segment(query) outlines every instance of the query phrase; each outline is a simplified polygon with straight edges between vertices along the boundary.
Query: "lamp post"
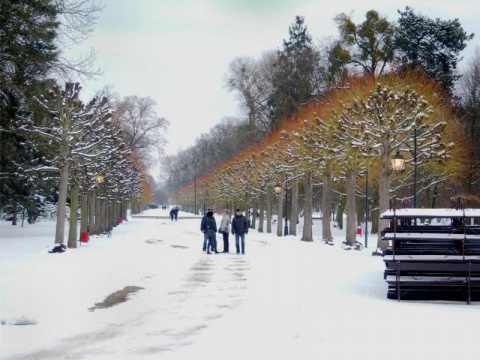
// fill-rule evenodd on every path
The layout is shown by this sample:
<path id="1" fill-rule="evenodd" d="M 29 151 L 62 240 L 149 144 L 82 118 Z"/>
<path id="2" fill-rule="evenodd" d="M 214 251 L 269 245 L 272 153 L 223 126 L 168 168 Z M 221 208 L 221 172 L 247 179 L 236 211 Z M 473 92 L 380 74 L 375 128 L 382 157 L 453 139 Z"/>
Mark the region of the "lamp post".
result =
<path id="1" fill-rule="evenodd" d="M 414 145 L 412 153 L 414 162 L 414 195 L 413 193 L 414 208 L 417 208 L 417 130 L 418 129 L 414 128 Z M 393 170 L 397 172 L 403 170 L 405 163 L 405 158 L 400 154 L 398 148 L 396 153 L 391 159 L 391 163 Z"/>
<path id="2" fill-rule="evenodd" d="M 197 208 L 197 189 L 196 174 L 196 170 L 194 170 L 194 208 L 195 206 L 194 213 L 196 215 L 198 215 Z"/>
<path id="3" fill-rule="evenodd" d="M 105 231 L 108 231 L 108 216 L 107 212 L 108 210 L 107 197 L 105 192 L 105 224 L 104 222 L 105 227 Z M 105 178 L 102 174 L 99 174 L 95 176 L 95 179 L 98 184 L 99 184 L 103 183 Z"/>
<path id="4" fill-rule="evenodd" d="M 285 187 L 285 221 L 284 232 L 284 236 L 287 236 L 288 234 L 288 218 L 287 213 L 288 195 L 286 183 L 287 183 L 287 174 L 285 174 L 285 183 L 284 181 Z M 277 184 L 274 188 L 275 192 L 278 194 L 281 192 L 282 188 L 283 187 L 279 184 Z"/>
<path id="5" fill-rule="evenodd" d="M 368 216 L 369 206 L 368 202 L 369 198 L 368 189 L 368 167 L 367 165 L 366 174 L 366 191 L 365 210 L 365 248 L 368 248 Z"/>

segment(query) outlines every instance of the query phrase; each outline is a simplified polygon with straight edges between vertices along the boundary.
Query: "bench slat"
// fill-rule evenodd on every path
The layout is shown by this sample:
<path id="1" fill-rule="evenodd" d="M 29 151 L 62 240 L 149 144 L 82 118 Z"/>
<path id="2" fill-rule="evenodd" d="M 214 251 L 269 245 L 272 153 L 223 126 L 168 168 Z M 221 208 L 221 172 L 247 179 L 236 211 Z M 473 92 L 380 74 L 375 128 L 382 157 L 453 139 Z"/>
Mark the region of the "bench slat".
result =
<path id="1" fill-rule="evenodd" d="M 392 270 L 409 271 L 436 271 L 440 272 L 445 271 L 461 272 L 462 271 L 466 272 L 469 270 L 472 272 L 480 272 L 480 263 L 473 263 L 469 264 L 465 262 L 446 262 L 430 261 L 432 262 L 418 261 L 413 262 L 407 261 L 392 261 L 390 262 L 386 262 L 387 267 Z"/>
<path id="2" fill-rule="evenodd" d="M 407 232 L 396 233 L 392 232 L 386 232 L 383 236 L 384 240 L 420 240 L 433 240 L 431 241 L 440 240 L 475 240 L 480 242 L 480 234 L 469 234 L 445 233 L 425 233 L 417 232 L 419 233 Z"/>
<path id="3" fill-rule="evenodd" d="M 453 286 L 456 285 L 463 285 L 467 284 L 467 279 L 464 277 L 438 277 L 416 276 L 401 276 L 397 278 L 395 275 L 388 275 L 386 279 L 387 283 L 393 284 L 398 282 L 402 283 L 423 284 L 433 285 L 438 284 L 448 284 Z M 469 282 L 473 285 L 475 284 L 480 285 L 480 277 L 471 277 Z"/>

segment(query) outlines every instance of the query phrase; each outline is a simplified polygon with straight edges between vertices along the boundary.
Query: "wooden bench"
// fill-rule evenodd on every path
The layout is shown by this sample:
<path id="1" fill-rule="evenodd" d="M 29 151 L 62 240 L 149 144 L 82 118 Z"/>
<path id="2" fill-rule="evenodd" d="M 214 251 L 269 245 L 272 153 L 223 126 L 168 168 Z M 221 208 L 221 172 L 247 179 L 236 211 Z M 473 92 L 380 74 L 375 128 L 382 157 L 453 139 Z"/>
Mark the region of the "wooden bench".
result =
<path id="1" fill-rule="evenodd" d="M 440 231 L 435 233 L 431 231 L 425 232 L 419 232 L 422 231 L 416 228 L 417 232 L 394 232 L 386 231 L 382 232 L 382 236 L 383 240 L 390 241 L 393 254 L 440 254 L 449 255 L 470 254 L 468 255 L 476 254 L 480 255 L 480 234 L 472 233 L 468 234 L 449 231 Z"/>
<path id="2" fill-rule="evenodd" d="M 471 302 L 472 294 L 480 295 L 480 258 L 472 259 L 447 258 L 441 259 L 416 257 L 418 258 L 391 260 L 387 259 L 385 260 L 388 270 L 385 277 L 389 288 L 387 297 L 399 300 L 405 295 L 413 291 L 437 291 L 441 289 L 455 290 L 462 294 L 466 299 L 468 304 Z"/>
<path id="3" fill-rule="evenodd" d="M 456 295 L 457 301 L 460 297 L 470 303 L 472 299 L 480 300 L 480 225 L 468 225 L 468 219 L 480 217 L 480 209 L 457 210 L 447 209 L 400 209 L 387 211 L 381 215 L 381 219 L 390 219 L 390 226 L 382 230 L 382 239 L 389 242 L 390 246 L 383 253 L 385 266 L 384 277 L 388 285 L 387 298 L 398 300 L 408 298 L 431 298 L 446 299 Z M 419 218 L 446 218 L 442 225 L 432 225 L 420 224 Z"/>

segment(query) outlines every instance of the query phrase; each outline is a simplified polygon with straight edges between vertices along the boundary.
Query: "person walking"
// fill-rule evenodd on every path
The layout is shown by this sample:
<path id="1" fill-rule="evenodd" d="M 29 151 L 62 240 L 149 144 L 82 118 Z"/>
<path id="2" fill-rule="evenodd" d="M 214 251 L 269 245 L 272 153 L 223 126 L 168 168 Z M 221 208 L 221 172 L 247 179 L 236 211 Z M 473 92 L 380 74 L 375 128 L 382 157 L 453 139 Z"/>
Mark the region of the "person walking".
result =
<path id="1" fill-rule="evenodd" d="M 229 251 L 229 237 L 231 220 L 230 219 L 230 210 L 226 209 L 225 209 L 223 213 L 223 216 L 221 222 L 220 221 L 219 231 L 223 236 L 223 253 L 228 253 Z"/>
<path id="2" fill-rule="evenodd" d="M 177 221 L 177 220 L 179 209 L 178 207 L 175 207 L 171 209 L 169 214 L 170 214 L 171 221 L 173 222 L 173 220 Z"/>
<path id="3" fill-rule="evenodd" d="M 205 221 L 202 221 L 201 228 L 202 232 L 206 233 L 207 239 L 207 254 L 216 253 L 220 253 L 217 251 L 216 236 L 217 228 L 216 221 L 213 215 L 213 211 L 208 211 L 205 217 Z"/>
<path id="4" fill-rule="evenodd" d="M 240 252 L 240 244 L 241 248 L 242 254 L 245 254 L 245 235 L 248 234 L 248 226 L 246 217 L 242 213 L 241 209 L 236 209 L 235 215 L 232 219 L 231 224 L 231 232 L 235 237 L 236 251 L 238 255 Z M 241 239 L 241 244 L 239 243 Z"/>

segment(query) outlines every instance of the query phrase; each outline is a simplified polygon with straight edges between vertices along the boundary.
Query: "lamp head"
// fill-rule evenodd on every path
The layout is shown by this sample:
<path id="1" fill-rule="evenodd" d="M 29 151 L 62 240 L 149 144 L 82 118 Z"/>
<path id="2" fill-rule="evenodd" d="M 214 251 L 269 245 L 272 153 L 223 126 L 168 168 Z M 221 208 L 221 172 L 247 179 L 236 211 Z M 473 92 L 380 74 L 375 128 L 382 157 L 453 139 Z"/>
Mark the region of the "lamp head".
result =
<path id="1" fill-rule="evenodd" d="M 405 163 L 405 158 L 400 154 L 398 150 L 397 149 L 397 153 L 391 158 L 391 163 L 393 170 L 397 172 L 403 170 Z"/>
<path id="2" fill-rule="evenodd" d="M 282 190 L 282 187 L 278 182 L 277 185 L 275 185 L 274 189 L 275 193 L 279 194 Z"/>
<path id="3" fill-rule="evenodd" d="M 100 174 L 96 175 L 95 178 L 96 182 L 100 184 L 101 182 L 102 184 L 104 180 L 104 176 Z"/>

